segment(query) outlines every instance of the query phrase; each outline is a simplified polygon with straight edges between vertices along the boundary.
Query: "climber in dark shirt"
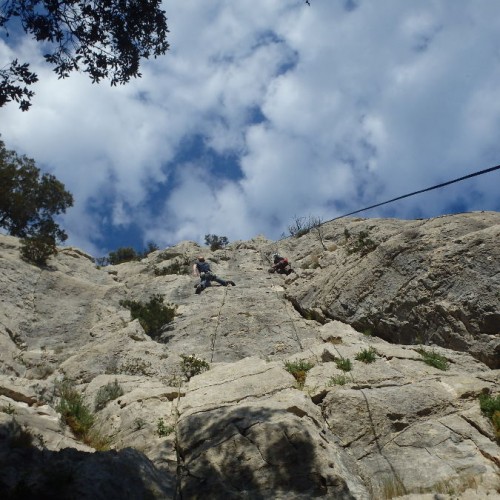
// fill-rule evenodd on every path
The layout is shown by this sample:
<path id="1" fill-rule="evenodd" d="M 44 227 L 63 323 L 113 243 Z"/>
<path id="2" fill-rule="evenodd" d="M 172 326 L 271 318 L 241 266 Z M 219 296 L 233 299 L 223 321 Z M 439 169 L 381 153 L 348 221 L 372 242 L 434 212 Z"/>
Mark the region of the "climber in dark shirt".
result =
<path id="1" fill-rule="evenodd" d="M 203 256 L 199 256 L 196 261 L 193 265 L 193 276 L 200 276 L 200 283 L 196 287 L 196 291 L 197 295 L 207 287 L 211 285 L 211 281 L 215 281 L 223 286 L 235 286 L 235 282 L 228 280 L 224 280 L 217 277 L 210 269 L 210 265 Z"/>
<path id="2" fill-rule="evenodd" d="M 272 273 L 275 272 L 280 274 L 284 274 L 288 275 L 294 271 L 291 269 L 290 264 L 287 258 L 283 257 L 276 253 L 273 256 L 273 266 L 268 271 Z"/>

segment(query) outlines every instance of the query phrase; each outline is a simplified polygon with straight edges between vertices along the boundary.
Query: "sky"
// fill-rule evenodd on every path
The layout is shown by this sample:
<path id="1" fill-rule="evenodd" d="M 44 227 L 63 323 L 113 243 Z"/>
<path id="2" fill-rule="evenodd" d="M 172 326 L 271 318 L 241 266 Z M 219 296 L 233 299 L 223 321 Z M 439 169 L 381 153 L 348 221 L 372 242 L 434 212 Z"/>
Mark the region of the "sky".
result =
<path id="1" fill-rule="evenodd" d="M 76 246 L 97 257 L 124 246 L 142 250 L 150 240 L 162 248 L 190 239 L 203 244 L 206 233 L 229 237 L 229 241 L 249 239 L 260 234 L 274 240 L 280 237 L 297 218 L 310 216 L 324 220 L 500 164 L 500 2 L 441 0 L 310 0 L 310 7 L 300 0 L 170 0 L 162 3 L 168 18 L 170 50 L 164 56 L 141 63 L 143 77 L 123 86 L 111 87 L 107 82 L 92 84 L 86 75 L 77 73 L 60 81 L 43 59 L 41 46 L 27 37 L 12 40 L 0 34 L 0 67 L 16 57 L 21 61 L 29 61 L 39 77 L 31 109 L 23 113 L 14 102 L 0 108 L 0 135 L 7 148 L 34 159 L 40 170 L 54 174 L 74 196 L 75 204 L 58 220 L 69 236 L 66 244 Z M 500 210 L 500 170 L 362 213 L 360 217 L 422 218 L 474 210 Z"/>

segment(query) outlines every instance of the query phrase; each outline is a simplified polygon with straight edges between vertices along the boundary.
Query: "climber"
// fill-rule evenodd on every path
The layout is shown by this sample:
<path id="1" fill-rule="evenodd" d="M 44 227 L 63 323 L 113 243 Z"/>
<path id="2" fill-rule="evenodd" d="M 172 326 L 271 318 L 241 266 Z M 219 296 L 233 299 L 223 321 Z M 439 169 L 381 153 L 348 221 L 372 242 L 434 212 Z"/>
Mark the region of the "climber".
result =
<path id="1" fill-rule="evenodd" d="M 281 256 L 277 253 L 273 253 L 273 266 L 268 270 L 271 274 L 275 272 L 280 274 L 284 274 L 288 275 L 295 271 L 291 267 L 289 262 L 287 258 Z"/>
<path id="2" fill-rule="evenodd" d="M 210 270 L 210 265 L 203 256 L 198 256 L 197 261 L 193 265 L 193 276 L 200 276 L 200 283 L 196 285 L 196 294 L 200 294 L 205 288 L 211 285 L 211 281 L 215 281 L 223 286 L 235 286 L 235 283 L 233 281 L 220 279 Z"/>

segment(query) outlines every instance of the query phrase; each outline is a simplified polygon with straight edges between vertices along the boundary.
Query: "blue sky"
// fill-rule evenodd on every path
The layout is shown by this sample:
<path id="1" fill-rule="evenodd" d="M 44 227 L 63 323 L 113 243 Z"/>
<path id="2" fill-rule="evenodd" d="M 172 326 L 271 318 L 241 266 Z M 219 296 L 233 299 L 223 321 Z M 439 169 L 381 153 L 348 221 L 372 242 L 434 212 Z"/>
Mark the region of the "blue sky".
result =
<path id="1" fill-rule="evenodd" d="M 74 195 L 75 205 L 60 221 L 70 236 L 68 242 L 98 257 L 123 245 L 143 249 L 149 240 L 163 247 L 188 239 L 203 243 L 205 233 L 226 235 L 231 241 L 261 235 L 277 239 L 299 215 L 326 219 L 499 164 L 500 155 L 500 3 L 491 1 L 421 0 L 413 3 L 396 0 L 311 0 L 311 7 L 300 0 L 171 0 L 163 4 L 168 16 L 170 49 L 165 56 L 142 64 L 143 77 L 125 86 L 94 85 L 81 73 L 61 81 L 44 62 L 37 44 L 25 37 L 12 47 L 0 39 L 0 65 L 14 58 L 30 62 L 40 78 L 31 110 L 23 114 L 14 103 L 0 109 L 0 133 L 7 147 L 35 159 L 39 167 L 56 175 Z M 427 217 L 466 210 L 500 210 L 500 171 L 361 214 L 365 217 Z"/>

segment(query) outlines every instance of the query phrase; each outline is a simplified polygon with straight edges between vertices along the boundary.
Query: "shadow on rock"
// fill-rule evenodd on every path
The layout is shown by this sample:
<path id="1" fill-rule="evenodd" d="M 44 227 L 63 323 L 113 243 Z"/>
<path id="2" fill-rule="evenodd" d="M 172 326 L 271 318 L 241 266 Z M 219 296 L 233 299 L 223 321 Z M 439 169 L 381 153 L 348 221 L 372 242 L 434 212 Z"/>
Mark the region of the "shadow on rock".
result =
<path id="1" fill-rule="evenodd" d="M 328 450 L 332 445 L 312 421 L 303 415 L 298 415 L 291 409 L 252 408 L 251 403 L 231 410 L 223 408 L 197 413 L 181 418 L 178 424 L 178 444 L 181 461 L 180 490 L 181 498 L 199 499 L 232 498 L 266 499 L 271 498 L 310 498 L 319 497 L 343 499 L 355 498 L 343 478 L 338 473 L 336 456 Z"/>
<path id="2" fill-rule="evenodd" d="M 71 448 L 54 451 L 44 448 L 43 438 L 20 426 L 14 417 L 9 423 L 0 425 L 0 498 L 5 499 L 34 499 L 38 500 L 79 499 L 162 499 L 174 497 L 174 480 L 156 469 L 150 460 L 143 454 L 130 448 L 118 451 L 86 452 Z"/>

